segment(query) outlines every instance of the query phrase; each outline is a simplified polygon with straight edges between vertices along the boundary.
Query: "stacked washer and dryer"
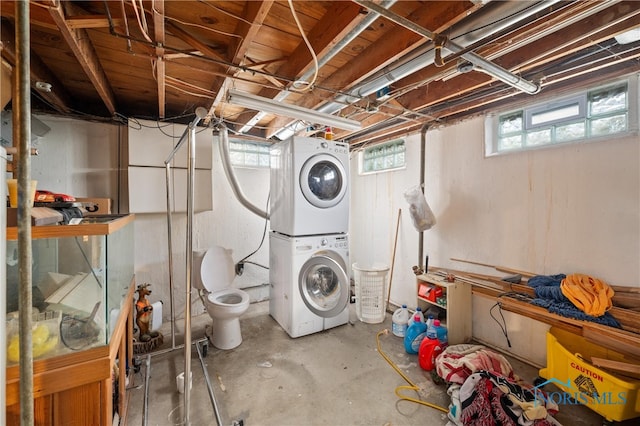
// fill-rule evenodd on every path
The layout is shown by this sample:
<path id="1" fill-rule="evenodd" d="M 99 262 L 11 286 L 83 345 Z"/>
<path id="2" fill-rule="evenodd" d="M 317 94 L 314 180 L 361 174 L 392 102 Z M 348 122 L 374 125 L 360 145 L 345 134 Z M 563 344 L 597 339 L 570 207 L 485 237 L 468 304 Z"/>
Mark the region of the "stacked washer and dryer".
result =
<path id="1" fill-rule="evenodd" d="M 270 151 L 271 170 L 270 183 L 271 190 L 270 213 L 270 314 L 292 338 L 310 334 L 345 324 L 349 321 L 349 302 L 350 294 L 348 236 L 349 210 L 349 155 L 348 144 L 324 139 L 300 137 L 294 137 L 272 145 Z"/>

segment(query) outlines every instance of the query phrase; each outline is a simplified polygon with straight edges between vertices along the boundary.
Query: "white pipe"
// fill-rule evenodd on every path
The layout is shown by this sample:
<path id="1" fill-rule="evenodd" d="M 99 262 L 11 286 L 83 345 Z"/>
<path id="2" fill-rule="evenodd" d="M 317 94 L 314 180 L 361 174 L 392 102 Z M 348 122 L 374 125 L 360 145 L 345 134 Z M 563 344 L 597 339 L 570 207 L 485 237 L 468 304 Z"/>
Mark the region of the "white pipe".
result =
<path id="1" fill-rule="evenodd" d="M 255 214 L 265 219 L 269 219 L 269 214 L 253 204 L 247 199 L 241 189 L 233 172 L 229 156 L 229 148 L 228 129 L 223 125 L 219 131 L 219 145 L 222 163 L 225 174 L 231 186 L 235 196 L 241 204 Z"/>

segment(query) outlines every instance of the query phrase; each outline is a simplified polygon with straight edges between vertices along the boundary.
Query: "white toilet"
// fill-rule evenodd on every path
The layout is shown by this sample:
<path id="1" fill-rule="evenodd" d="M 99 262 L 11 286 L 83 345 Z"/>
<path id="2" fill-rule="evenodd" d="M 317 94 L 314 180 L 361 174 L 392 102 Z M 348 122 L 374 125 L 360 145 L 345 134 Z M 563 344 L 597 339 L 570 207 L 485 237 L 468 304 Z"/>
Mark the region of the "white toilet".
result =
<path id="1" fill-rule="evenodd" d="M 250 296 L 240 289 L 230 287 L 235 277 L 235 269 L 230 250 L 216 245 L 204 251 L 194 251 L 193 260 L 193 287 L 202 291 L 206 309 L 213 322 L 212 331 L 209 339 L 214 346 L 220 349 L 232 349 L 241 344 L 242 340 L 239 317 L 247 311 L 250 303 Z"/>

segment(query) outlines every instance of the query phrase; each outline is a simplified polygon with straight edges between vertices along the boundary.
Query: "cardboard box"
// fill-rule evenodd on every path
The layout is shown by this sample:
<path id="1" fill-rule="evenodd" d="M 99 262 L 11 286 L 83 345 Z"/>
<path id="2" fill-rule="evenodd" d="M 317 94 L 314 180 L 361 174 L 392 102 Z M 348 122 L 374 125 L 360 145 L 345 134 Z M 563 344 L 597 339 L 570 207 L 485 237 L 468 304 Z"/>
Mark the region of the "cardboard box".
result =
<path id="1" fill-rule="evenodd" d="M 76 197 L 76 201 L 82 203 L 82 205 L 84 216 L 101 215 L 106 215 L 111 214 L 111 198 L 80 198 Z"/>

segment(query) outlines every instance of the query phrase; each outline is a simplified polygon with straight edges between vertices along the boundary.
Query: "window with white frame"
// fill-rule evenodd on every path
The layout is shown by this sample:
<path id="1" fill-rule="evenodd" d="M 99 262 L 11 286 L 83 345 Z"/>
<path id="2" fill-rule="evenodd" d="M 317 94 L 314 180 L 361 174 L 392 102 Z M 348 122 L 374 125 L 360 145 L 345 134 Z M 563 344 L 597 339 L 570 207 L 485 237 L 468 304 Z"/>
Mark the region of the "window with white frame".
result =
<path id="1" fill-rule="evenodd" d="M 361 151 L 360 160 L 360 172 L 363 174 L 397 169 L 405 167 L 406 162 L 405 155 L 405 141 L 402 139 L 365 148 Z"/>
<path id="2" fill-rule="evenodd" d="M 269 168 L 270 162 L 269 145 L 252 142 L 236 139 L 229 139 L 229 155 L 232 166 L 238 167 L 257 168 Z"/>
<path id="3" fill-rule="evenodd" d="M 491 116 L 485 121 L 486 139 L 486 155 L 492 155 L 571 142 L 583 142 L 600 139 L 612 136 L 629 134 L 637 130 L 637 77 L 607 84 L 554 100 Z"/>

